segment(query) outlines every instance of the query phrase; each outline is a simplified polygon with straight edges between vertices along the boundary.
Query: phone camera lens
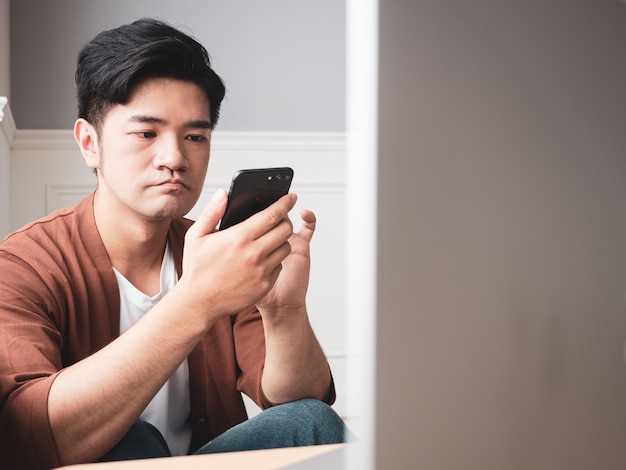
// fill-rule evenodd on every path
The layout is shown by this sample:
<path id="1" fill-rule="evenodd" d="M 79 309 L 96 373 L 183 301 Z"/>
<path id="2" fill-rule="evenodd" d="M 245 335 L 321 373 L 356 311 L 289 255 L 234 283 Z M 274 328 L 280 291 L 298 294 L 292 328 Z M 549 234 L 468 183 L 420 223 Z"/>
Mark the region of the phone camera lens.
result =
<path id="1" fill-rule="evenodd" d="M 276 177 L 277 180 L 280 181 L 282 180 L 282 175 L 278 174 Z"/>

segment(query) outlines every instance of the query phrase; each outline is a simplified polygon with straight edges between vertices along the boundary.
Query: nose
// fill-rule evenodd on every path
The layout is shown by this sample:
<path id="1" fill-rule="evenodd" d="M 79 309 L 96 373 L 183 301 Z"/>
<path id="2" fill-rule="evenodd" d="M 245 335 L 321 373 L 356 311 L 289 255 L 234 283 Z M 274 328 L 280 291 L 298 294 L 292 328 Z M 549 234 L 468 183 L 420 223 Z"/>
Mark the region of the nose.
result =
<path id="1" fill-rule="evenodd" d="M 158 146 L 154 159 L 154 166 L 158 169 L 170 169 L 172 172 L 185 170 L 188 166 L 188 162 L 183 149 L 183 143 L 175 136 L 163 136 Z"/>

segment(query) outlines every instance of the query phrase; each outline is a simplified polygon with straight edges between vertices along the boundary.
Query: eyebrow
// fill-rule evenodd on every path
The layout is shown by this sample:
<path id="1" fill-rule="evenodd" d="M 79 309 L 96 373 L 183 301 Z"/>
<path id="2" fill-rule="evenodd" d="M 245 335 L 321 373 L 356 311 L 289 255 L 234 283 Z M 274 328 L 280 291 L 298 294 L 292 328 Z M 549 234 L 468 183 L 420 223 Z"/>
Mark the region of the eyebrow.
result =
<path id="1" fill-rule="evenodd" d="M 147 115 L 133 115 L 128 121 L 135 122 L 153 124 L 160 124 L 162 125 L 167 124 L 167 120 Z M 211 129 L 211 122 L 206 120 L 192 120 L 185 123 L 184 126 L 186 128 L 192 128 Z"/>

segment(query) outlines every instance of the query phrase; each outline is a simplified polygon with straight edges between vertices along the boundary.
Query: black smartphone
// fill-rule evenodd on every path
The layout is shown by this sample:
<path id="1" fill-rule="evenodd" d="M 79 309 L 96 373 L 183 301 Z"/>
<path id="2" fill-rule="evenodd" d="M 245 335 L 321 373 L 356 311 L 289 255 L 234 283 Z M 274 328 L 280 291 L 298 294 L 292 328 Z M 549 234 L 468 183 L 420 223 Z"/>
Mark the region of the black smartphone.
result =
<path id="1" fill-rule="evenodd" d="M 231 184 L 226 211 L 220 224 L 220 231 L 245 220 L 252 215 L 266 208 L 288 193 L 294 174 L 293 169 L 288 167 L 275 168 L 247 169 L 238 171 L 234 174 Z"/>

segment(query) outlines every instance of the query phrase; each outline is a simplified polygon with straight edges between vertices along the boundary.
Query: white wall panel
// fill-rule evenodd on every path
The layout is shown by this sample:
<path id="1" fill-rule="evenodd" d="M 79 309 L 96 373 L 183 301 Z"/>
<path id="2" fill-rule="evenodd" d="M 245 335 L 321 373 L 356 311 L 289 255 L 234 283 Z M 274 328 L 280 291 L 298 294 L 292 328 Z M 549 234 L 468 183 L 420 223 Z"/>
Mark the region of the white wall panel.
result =
<path id="1" fill-rule="evenodd" d="M 10 162 L 11 146 L 15 132 L 15 127 L 9 107 L 7 97 L 0 96 L 0 241 L 9 232 L 10 222 Z"/>

